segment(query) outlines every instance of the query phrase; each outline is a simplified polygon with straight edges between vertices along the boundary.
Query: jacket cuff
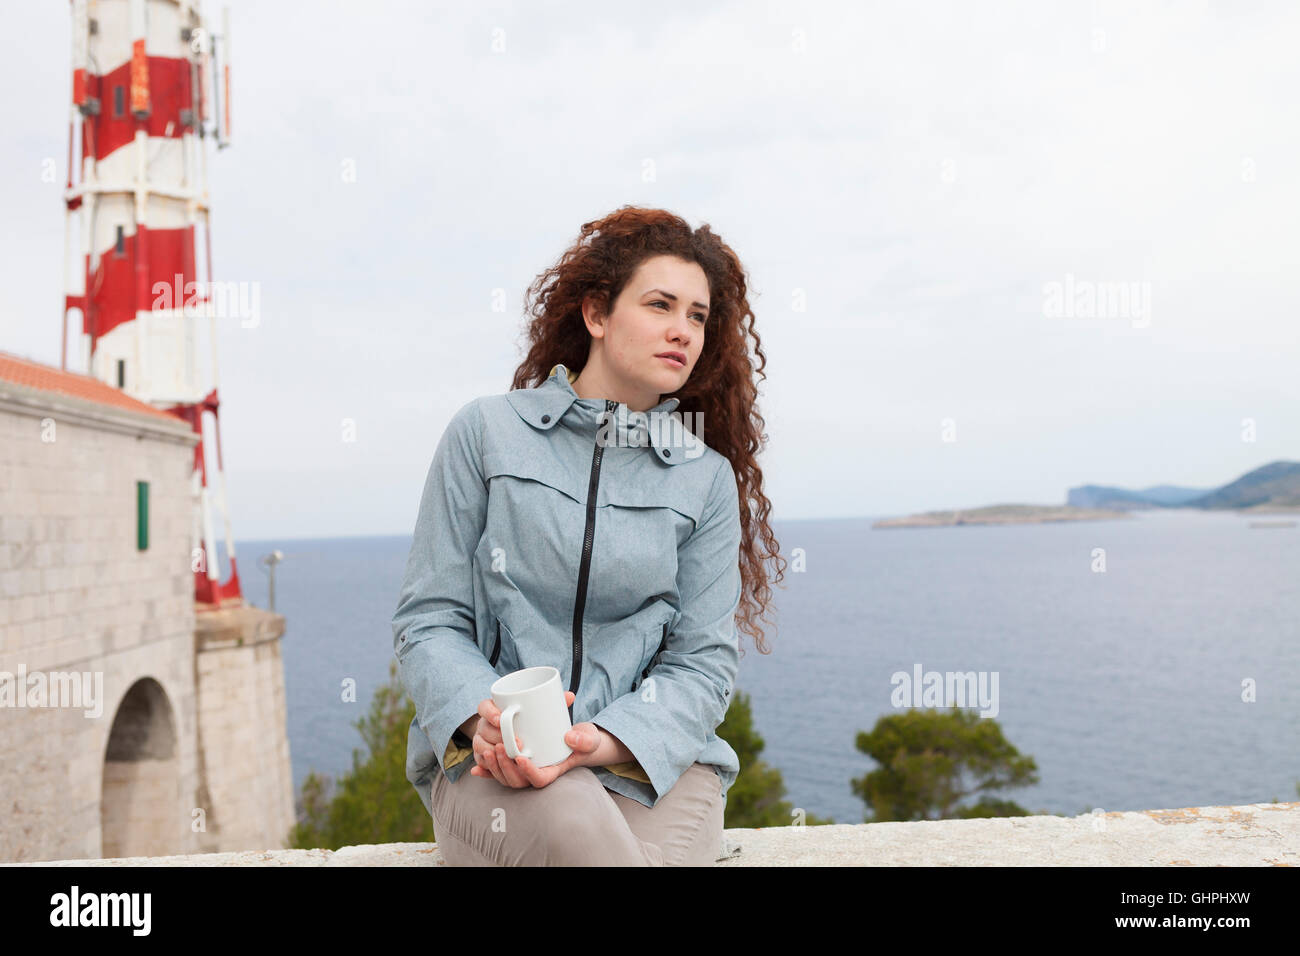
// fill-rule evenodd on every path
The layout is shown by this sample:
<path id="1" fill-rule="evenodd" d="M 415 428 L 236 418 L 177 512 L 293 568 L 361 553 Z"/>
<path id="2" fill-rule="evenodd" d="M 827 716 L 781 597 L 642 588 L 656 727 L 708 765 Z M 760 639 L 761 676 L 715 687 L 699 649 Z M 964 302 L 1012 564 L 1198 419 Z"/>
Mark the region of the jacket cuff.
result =
<path id="1" fill-rule="evenodd" d="M 472 742 L 469 746 L 463 743 L 464 737 L 457 732 L 453 736 L 446 749 L 440 764 L 444 771 L 456 765 L 465 760 L 473 757 Z"/>
<path id="2" fill-rule="evenodd" d="M 663 743 L 647 732 L 647 722 L 628 710 L 629 704 L 633 707 L 643 703 L 639 695 L 634 693 L 615 700 L 595 717 L 589 718 L 590 722 L 612 734 L 631 751 L 635 763 L 643 772 L 646 782 L 654 789 L 657 801 L 672 789 L 691 760 L 679 769 L 672 765 L 671 757 Z M 617 773 L 613 766 L 606 768 Z M 627 764 L 613 765 L 621 768 Z M 625 773 L 619 776 L 631 776 Z"/>
<path id="3" fill-rule="evenodd" d="M 446 771 L 472 756 L 472 748 L 461 745 L 457 739 L 460 725 L 476 713 L 480 701 L 490 696 L 490 692 L 471 683 L 468 687 L 458 692 L 443 706 L 436 710 L 428 722 L 422 726 L 433 745 L 434 753 L 443 754 L 442 769 Z"/>
<path id="4" fill-rule="evenodd" d="M 478 650 L 468 645 L 462 652 L 455 643 L 438 640 L 420 640 L 398 655 L 399 675 L 416 708 L 417 723 L 428 739 L 432 755 L 441 755 L 440 766 L 445 771 L 464 763 L 466 757 L 472 757 L 472 747 L 465 747 L 453 738 L 462 724 L 476 713 L 479 703 L 490 696 L 490 686 L 499 676 Z M 447 675 L 468 673 L 482 676 L 462 677 L 456 687 L 448 687 Z M 460 773 L 448 776 L 455 779 Z"/>

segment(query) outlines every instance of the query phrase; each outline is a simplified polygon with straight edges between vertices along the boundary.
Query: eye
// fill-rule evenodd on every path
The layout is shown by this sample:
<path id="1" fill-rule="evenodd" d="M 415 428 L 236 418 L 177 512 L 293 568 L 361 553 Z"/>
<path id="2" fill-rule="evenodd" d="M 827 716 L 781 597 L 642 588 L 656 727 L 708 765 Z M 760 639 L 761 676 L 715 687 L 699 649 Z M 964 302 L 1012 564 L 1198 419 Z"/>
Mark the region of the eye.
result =
<path id="1" fill-rule="evenodd" d="M 698 317 L 700 324 L 704 324 L 708 319 L 704 313 L 697 312 L 692 314 L 693 317 Z M 666 308 L 669 308 L 669 304 L 664 300 L 654 300 L 650 305 L 662 305 Z"/>

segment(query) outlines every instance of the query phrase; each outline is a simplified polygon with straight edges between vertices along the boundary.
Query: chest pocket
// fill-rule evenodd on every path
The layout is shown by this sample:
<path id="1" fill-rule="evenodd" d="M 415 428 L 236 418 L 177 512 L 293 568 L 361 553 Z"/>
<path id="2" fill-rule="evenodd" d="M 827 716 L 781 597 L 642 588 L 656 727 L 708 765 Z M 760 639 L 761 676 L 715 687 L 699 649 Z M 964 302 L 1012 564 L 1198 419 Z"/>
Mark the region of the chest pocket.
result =
<path id="1" fill-rule="evenodd" d="M 543 447 L 538 454 L 525 455 L 519 451 L 484 453 L 484 471 L 488 486 L 487 522 L 476 553 L 486 578 L 487 605 L 503 623 L 504 654 L 509 652 L 509 632 L 513 630 L 525 641 L 532 641 L 539 630 L 531 614 L 555 628 L 562 628 L 572 612 L 573 589 L 564 583 L 577 581 L 585 519 L 585 486 L 579 487 L 563 462 L 547 458 L 549 452 Z"/>
<path id="2" fill-rule="evenodd" d="M 699 519 L 698 506 L 663 474 L 658 484 L 647 484 L 644 479 L 631 481 L 621 478 L 607 482 L 603 475 L 598 493 L 598 526 L 593 570 L 603 582 L 622 582 L 634 602 L 620 609 L 623 614 L 635 613 L 647 598 L 660 597 L 676 604 L 677 551 L 694 530 Z"/>
<path id="3" fill-rule="evenodd" d="M 504 477 L 544 485 L 562 494 L 580 504 L 586 500 L 586 485 L 582 477 L 575 474 L 563 463 L 547 456 L 544 451 L 540 454 L 506 453 L 499 449 L 485 450 L 483 463 L 485 478 L 491 483 L 492 479 Z"/>
<path id="4" fill-rule="evenodd" d="M 699 521 L 703 503 L 695 499 L 684 486 L 679 486 L 672 482 L 666 470 L 657 480 L 648 480 L 644 474 L 636 480 L 606 482 L 603 477 L 598 494 L 598 505 L 612 505 L 623 508 L 666 509 L 688 519 L 691 531 Z"/>

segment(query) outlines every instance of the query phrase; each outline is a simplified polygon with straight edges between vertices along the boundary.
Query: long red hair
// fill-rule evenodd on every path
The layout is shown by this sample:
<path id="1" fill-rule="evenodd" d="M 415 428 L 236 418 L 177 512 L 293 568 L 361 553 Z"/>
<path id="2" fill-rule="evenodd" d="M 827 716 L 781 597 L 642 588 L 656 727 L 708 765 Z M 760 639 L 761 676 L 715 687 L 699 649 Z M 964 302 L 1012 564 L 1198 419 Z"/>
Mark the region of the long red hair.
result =
<path id="1" fill-rule="evenodd" d="M 705 223 L 693 231 L 683 218 L 661 209 L 624 206 L 603 218 L 583 224 L 578 239 L 530 285 L 526 298 L 528 352 L 513 376 L 512 388 L 534 387 L 543 383 L 557 362 L 578 373 L 587 363 L 591 340 L 580 309 L 587 295 L 600 301 L 604 315 L 609 313 L 629 279 L 645 259 L 666 254 L 700 265 L 707 277 L 710 297 L 704 349 L 684 388 L 663 398 L 677 397 L 684 422 L 708 421 L 708 446 L 728 458 L 736 475 L 740 505 L 742 594 L 736 617 L 737 630 L 750 635 L 760 653 L 771 653 L 757 619 L 765 617 L 772 594 L 764 564 L 772 558 L 777 571 L 776 584 L 782 580 L 786 563 L 767 519 L 772 506 L 762 489 L 762 474 L 755 457 L 766 443 L 763 418 L 756 409 L 757 376 L 763 378 L 766 361 L 747 296 L 746 274 L 736 254 Z"/>

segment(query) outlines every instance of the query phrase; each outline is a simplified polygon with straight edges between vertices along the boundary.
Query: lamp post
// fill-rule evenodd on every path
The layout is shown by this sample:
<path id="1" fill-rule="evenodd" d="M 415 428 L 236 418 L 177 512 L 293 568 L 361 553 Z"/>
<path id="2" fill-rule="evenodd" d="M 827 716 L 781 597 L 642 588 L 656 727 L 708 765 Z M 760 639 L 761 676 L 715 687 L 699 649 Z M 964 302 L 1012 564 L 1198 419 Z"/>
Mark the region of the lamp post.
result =
<path id="1" fill-rule="evenodd" d="M 277 549 L 259 559 L 259 564 L 266 566 L 269 579 L 268 586 L 268 611 L 275 612 L 275 568 L 284 558 L 284 553 Z"/>

